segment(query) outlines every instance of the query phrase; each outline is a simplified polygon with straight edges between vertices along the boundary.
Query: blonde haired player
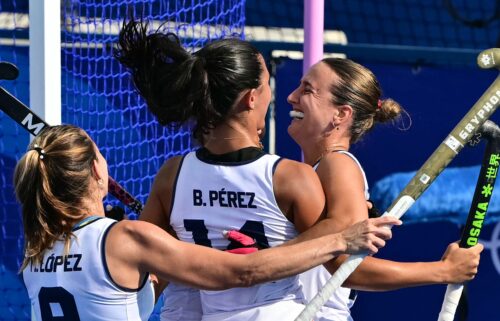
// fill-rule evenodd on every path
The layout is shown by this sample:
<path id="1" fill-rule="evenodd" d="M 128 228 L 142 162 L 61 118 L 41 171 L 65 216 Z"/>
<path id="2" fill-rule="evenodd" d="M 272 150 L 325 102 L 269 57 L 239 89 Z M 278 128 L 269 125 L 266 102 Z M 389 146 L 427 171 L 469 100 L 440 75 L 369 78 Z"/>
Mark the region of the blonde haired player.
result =
<path id="1" fill-rule="evenodd" d="M 340 234 L 333 234 L 296 245 L 261 251 L 247 255 L 236 255 L 178 241 L 156 226 L 146 222 L 126 220 L 119 222 L 105 217 L 102 199 L 106 196 L 108 176 L 107 163 L 91 139 L 82 129 L 67 125 L 47 127 L 33 140 L 26 153 L 17 164 L 14 177 L 17 197 L 22 206 L 25 247 L 24 260 L 21 268 L 36 319 L 40 321 L 63 320 L 91 320 L 95 321 L 116 320 L 148 320 L 154 304 L 154 295 L 149 273 L 153 273 L 162 278 L 195 287 L 209 289 L 221 289 L 237 286 L 245 286 L 289 276 L 326 261 L 343 252 L 376 251 L 391 234 L 379 225 L 399 223 L 398 219 L 383 219 L 364 222 Z"/>

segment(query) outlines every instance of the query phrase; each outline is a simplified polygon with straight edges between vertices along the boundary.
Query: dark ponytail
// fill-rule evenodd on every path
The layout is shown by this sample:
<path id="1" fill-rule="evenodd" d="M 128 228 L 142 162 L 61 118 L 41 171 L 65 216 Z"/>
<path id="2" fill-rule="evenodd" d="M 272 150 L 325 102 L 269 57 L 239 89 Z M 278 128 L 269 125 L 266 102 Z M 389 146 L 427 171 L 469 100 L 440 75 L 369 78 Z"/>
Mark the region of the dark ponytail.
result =
<path id="1" fill-rule="evenodd" d="M 149 109 L 156 117 L 160 124 L 165 125 L 170 124 L 181 125 L 191 119 L 195 122 L 193 132 L 196 139 L 203 143 L 203 135 L 229 117 L 233 106 L 241 91 L 259 87 L 261 74 L 263 70 L 259 60 L 259 51 L 244 40 L 233 38 L 213 41 L 192 55 L 181 46 L 178 36 L 172 33 L 164 33 L 159 30 L 148 34 L 147 24 L 143 22 L 130 21 L 121 29 L 119 37 L 119 47 L 115 57 L 132 73 L 133 81 L 141 96 L 145 99 Z"/>

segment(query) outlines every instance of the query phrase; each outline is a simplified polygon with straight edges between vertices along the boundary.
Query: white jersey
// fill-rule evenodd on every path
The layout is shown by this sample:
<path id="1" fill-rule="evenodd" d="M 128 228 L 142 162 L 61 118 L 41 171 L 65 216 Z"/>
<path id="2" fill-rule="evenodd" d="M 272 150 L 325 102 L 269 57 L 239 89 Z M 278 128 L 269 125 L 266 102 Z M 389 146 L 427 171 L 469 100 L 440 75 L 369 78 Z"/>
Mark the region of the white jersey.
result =
<path id="1" fill-rule="evenodd" d="M 102 217 L 92 217 L 73 229 L 74 236 L 71 241 L 69 254 L 64 257 L 64 241 L 57 241 L 52 249 L 45 251 L 42 263 L 36 266 L 28 265 L 23 272 L 23 277 L 36 319 L 40 321 L 51 320 L 85 321 L 89 320 L 98 321 L 122 320 L 129 321 L 147 321 L 154 308 L 154 291 L 148 274 L 138 289 L 130 289 L 119 286 L 112 279 L 109 273 L 105 255 L 105 243 L 107 232 L 116 221 Z"/>
<path id="2" fill-rule="evenodd" d="M 161 309 L 160 318 L 161 321 L 200 321 L 203 315 L 201 303 L 200 292 L 199 290 L 182 285 L 170 282 L 164 291 L 163 294 L 164 301 Z"/>
<path id="3" fill-rule="evenodd" d="M 348 288 L 339 287 L 321 308 L 316 315 L 315 321 L 351 321 L 353 320 L 350 314 L 350 309 L 354 303 L 356 296 L 355 291 Z M 331 276 L 327 269 L 322 266 L 318 266 L 301 274 L 300 279 L 303 285 L 305 295 L 307 302 L 310 302 L 315 295 L 319 292 L 330 278 Z M 364 193 L 367 200 L 369 199 L 368 183 L 364 171 L 359 162 L 352 154 L 346 151 L 336 151 L 351 157 L 358 165 L 364 178 Z M 315 171 L 320 163 L 319 162 L 314 167 Z"/>
<path id="4" fill-rule="evenodd" d="M 170 222 L 180 240 L 224 250 L 234 247 L 227 239 L 223 237 L 222 231 L 234 229 L 254 238 L 261 248 L 277 246 L 295 237 L 297 233 L 294 226 L 280 210 L 273 193 L 273 174 L 280 157 L 267 154 L 255 148 L 247 148 L 220 156 L 210 154 L 205 148 L 188 154 L 184 158 L 179 169 L 173 201 Z M 222 291 L 200 291 L 203 314 L 203 320 L 276 320 L 278 316 L 282 321 L 295 319 L 289 314 L 292 306 L 297 306 L 297 315 L 303 307 L 303 294 L 297 275 L 281 280 L 262 284 L 247 288 L 238 288 Z"/>

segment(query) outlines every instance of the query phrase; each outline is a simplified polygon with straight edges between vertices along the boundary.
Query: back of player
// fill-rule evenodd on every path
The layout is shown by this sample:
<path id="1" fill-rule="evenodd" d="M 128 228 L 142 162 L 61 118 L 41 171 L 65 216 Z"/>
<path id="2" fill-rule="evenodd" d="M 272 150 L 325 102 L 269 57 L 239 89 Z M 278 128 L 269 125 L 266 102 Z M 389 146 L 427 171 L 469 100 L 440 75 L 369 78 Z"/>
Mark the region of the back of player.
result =
<path id="1" fill-rule="evenodd" d="M 108 271 L 105 254 L 105 242 L 107 233 L 116 221 L 107 218 L 94 216 L 85 219 L 74 227 L 73 232 L 76 237 L 72 240 L 68 255 L 64 256 L 64 241 L 57 241 L 52 249 L 47 250 L 40 265 L 36 266 L 30 264 L 23 270 L 23 276 L 36 319 L 41 321 L 60 320 L 83 321 L 87 320 L 100 321 L 123 320 L 147 320 L 153 309 L 154 295 L 152 286 L 148 274 L 138 289 L 130 289 L 121 287 L 113 281 Z"/>
<path id="2" fill-rule="evenodd" d="M 295 227 L 280 210 L 273 192 L 273 175 L 280 158 L 266 154 L 258 148 L 250 147 L 222 155 L 211 155 L 206 148 L 187 154 L 180 165 L 172 208 L 170 222 L 180 240 L 224 250 L 231 248 L 230 242 L 223 237 L 222 231 L 231 229 L 238 230 L 254 238 L 261 248 L 277 246 L 297 235 Z M 294 276 L 278 281 L 266 283 L 248 288 L 239 288 L 222 291 L 201 291 L 201 298 L 204 320 L 292 320 L 303 308 L 303 295 L 298 277 Z"/>

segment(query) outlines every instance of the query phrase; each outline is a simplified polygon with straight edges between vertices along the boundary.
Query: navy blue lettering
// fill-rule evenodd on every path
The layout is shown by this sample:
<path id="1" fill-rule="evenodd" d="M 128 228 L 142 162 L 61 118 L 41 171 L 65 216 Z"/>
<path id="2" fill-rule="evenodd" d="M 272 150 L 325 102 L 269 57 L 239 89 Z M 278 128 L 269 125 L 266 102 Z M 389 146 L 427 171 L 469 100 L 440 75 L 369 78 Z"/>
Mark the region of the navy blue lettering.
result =
<path id="1" fill-rule="evenodd" d="M 267 238 L 265 234 L 263 222 L 259 221 L 247 220 L 243 226 L 241 227 L 239 231 L 248 236 L 252 237 L 257 243 L 260 249 L 261 248 L 270 248 L 269 243 Z"/>
<path id="2" fill-rule="evenodd" d="M 243 226 L 238 230 L 241 232 L 255 239 L 259 248 L 270 248 L 269 243 L 264 230 L 264 226 L 262 221 L 257 221 L 247 220 Z M 195 220 L 185 219 L 184 221 L 185 229 L 192 232 L 195 244 L 212 247 L 211 241 L 208 238 L 208 230 L 205 225 L 203 220 Z M 242 246 L 236 242 L 231 241 L 227 249 L 232 249 L 237 248 Z"/>
<path id="3" fill-rule="evenodd" d="M 61 256 L 56 256 L 55 259 L 53 271 L 56 272 L 57 272 L 57 266 L 60 265 L 62 266 L 63 262 L 63 257 Z"/>
<path id="4" fill-rule="evenodd" d="M 199 220 L 185 219 L 184 221 L 184 225 L 186 230 L 192 232 L 193 238 L 195 244 L 202 245 L 208 247 L 212 247 L 211 241 L 208 238 L 208 230 L 205 225 L 203 220 Z"/>
<path id="5" fill-rule="evenodd" d="M 218 195 L 217 191 L 209 191 L 209 194 L 210 206 L 213 206 L 215 200 L 216 201 L 218 197 Z"/>
<path id="6" fill-rule="evenodd" d="M 253 202 L 255 197 L 255 193 L 251 192 L 248 192 L 245 194 L 250 196 L 250 199 L 248 203 L 248 208 L 257 208 L 257 206 L 253 205 Z"/>
<path id="7" fill-rule="evenodd" d="M 70 265 L 71 261 L 70 260 L 71 257 L 72 259 L 73 255 L 69 255 L 64 257 L 64 272 L 69 272 L 73 271 L 71 266 Z"/>
<path id="8" fill-rule="evenodd" d="M 79 265 L 80 261 L 82 257 L 82 254 L 74 254 L 74 256 L 76 259 L 76 261 L 73 267 L 73 271 L 82 271 L 82 269 Z"/>
<path id="9" fill-rule="evenodd" d="M 194 189 L 193 192 L 193 205 L 196 206 L 202 206 L 203 204 L 202 195 L 202 191 L 200 190 Z"/>
<path id="10" fill-rule="evenodd" d="M 40 307 L 42 321 L 80 321 L 79 315 L 74 296 L 62 287 L 41 287 L 38 296 Z M 62 313 L 62 316 L 58 315 L 53 315 L 51 304 L 52 302 L 60 305 Z"/>
<path id="11" fill-rule="evenodd" d="M 236 202 L 237 198 L 237 193 L 233 191 L 228 191 L 228 203 L 229 207 L 233 207 L 237 208 L 238 207 Z"/>
<path id="12" fill-rule="evenodd" d="M 219 205 L 222 207 L 228 207 L 228 205 L 225 201 L 225 200 L 227 193 L 228 192 L 224 191 L 224 188 L 218 192 Z"/>
<path id="13" fill-rule="evenodd" d="M 245 203 L 244 194 L 245 196 L 246 192 L 237 192 L 238 200 L 238 207 L 241 208 L 247 208 L 247 205 Z"/>

